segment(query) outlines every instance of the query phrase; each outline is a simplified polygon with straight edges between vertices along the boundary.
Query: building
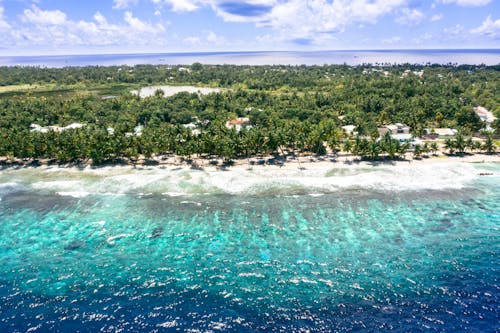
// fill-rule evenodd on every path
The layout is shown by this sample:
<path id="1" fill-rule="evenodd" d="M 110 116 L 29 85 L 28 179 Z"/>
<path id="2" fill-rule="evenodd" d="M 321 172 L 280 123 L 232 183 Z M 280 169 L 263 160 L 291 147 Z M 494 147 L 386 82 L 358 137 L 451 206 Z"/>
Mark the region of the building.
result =
<path id="1" fill-rule="evenodd" d="M 496 119 L 492 112 L 489 111 L 485 108 L 481 106 L 479 106 L 474 108 L 474 111 L 479 117 L 482 121 L 487 123 L 489 124 L 493 123 Z"/>
<path id="2" fill-rule="evenodd" d="M 451 137 L 455 136 L 458 131 L 456 129 L 446 128 L 435 128 L 434 131 L 435 135 L 436 133 L 438 137 Z"/>
<path id="3" fill-rule="evenodd" d="M 409 142 L 413 141 L 413 137 L 411 134 L 407 133 L 401 133 L 397 134 L 391 134 L 391 138 L 399 141 L 400 143 Z"/>
<path id="4" fill-rule="evenodd" d="M 354 131 L 356 127 L 355 125 L 344 125 L 346 126 L 342 126 L 342 128 L 347 135 L 355 135 L 355 131 Z"/>
<path id="5" fill-rule="evenodd" d="M 201 134 L 201 130 L 199 128 L 198 130 L 198 125 L 194 123 L 189 123 L 187 124 L 183 124 L 183 127 L 190 130 L 192 135 L 193 135 L 197 136 Z"/>
<path id="6" fill-rule="evenodd" d="M 48 126 L 44 127 L 37 124 L 31 124 L 30 126 L 31 130 L 29 131 L 33 132 L 48 133 L 49 131 L 58 132 L 62 132 L 67 130 L 80 129 L 86 126 L 86 124 L 77 123 L 73 123 L 67 126 L 63 127 L 61 127 L 56 125 L 52 126 Z"/>
<path id="7" fill-rule="evenodd" d="M 250 121 L 250 119 L 246 117 L 240 117 L 242 118 L 231 119 L 233 120 L 228 120 L 225 125 L 227 129 L 234 129 L 239 132 L 240 131 L 244 128 L 251 128 Z"/>
<path id="8" fill-rule="evenodd" d="M 387 125 L 383 127 L 378 128 L 379 137 L 380 136 L 384 136 L 388 131 L 391 135 L 400 134 L 410 134 L 410 127 L 400 123 L 394 123 L 396 124 Z"/>

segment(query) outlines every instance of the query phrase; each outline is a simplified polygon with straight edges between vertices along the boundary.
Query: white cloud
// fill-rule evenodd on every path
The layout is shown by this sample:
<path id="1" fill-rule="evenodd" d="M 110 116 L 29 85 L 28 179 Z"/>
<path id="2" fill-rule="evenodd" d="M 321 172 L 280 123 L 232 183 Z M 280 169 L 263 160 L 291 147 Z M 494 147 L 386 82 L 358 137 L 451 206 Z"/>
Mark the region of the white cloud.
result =
<path id="1" fill-rule="evenodd" d="M 376 23 L 381 16 L 391 13 L 407 4 L 410 0 L 237 0 L 150 0 L 153 4 L 169 6 L 172 11 L 179 12 L 188 12 L 197 10 L 204 7 L 209 7 L 226 22 L 252 22 L 260 27 L 264 26 L 272 28 L 282 34 L 283 40 L 287 34 L 290 38 L 310 38 L 323 39 L 317 34 L 341 32 L 349 25 L 356 23 Z M 414 22 L 417 18 L 412 18 Z"/>
<path id="2" fill-rule="evenodd" d="M 381 41 L 385 44 L 389 44 L 390 45 L 399 43 L 402 40 L 400 36 L 392 36 L 394 37 L 384 39 Z"/>
<path id="3" fill-rule="evenodd" d="M 202 43 L 200 38 L 198 37 L 192 36 L 190 37 L 184 38 L 182 41 L 183 44 L 189 46 L 200 46 Z"/>
<path id="4" fill-rule="evenodd" d="M 438 21 L 442 19 L 443 17 L 443 15 L 441 14 L 436 14 L 432 16 L 431 19 L 432 22 Z"/>
<path id="5" fill-rule="evenodd" d="M 211 43 L 217 43 L 219 40 L 220 39 L 219 36 L 212 31 L 208 31 L 207 37 L 207 41 Z"/>
<path id="6" fill-rule="evenodd" d="M 413 39 L 415 45 L 419 45 L 426 44 L 431 40 L 435 38 L 434 37 L 432 34 L 428 33 L 424 33 L 424 34 L 420 36 Z"/>
<path id="7" fill-rule="evenodd" d="M 485 35 L 491 37 L 496 38 L 500 37 L 500 19 L 493 21 L 489 15 L 484 22 L 480 26 L 476 28 L 471 30 L 470 32 L 474 34 Z"/>
<path id="8" fill-rule="evenodd" d="M 217 45 L 222 45 L 226 41 L 224 37 L 218 35 L 214 32 L 212 31 L 203 31 L 203 36 L 190 36 L 182 40 L 182 44 L 189 46 L 208 46 L 216 44 Z"/>
<path id="9" fill-rule="evenodd" d="M 421 23 L 425 16 L 422 12 L 416 9 L 403 8 L 398 14 L 395 19 L 395 22 L 399 24 L 406 25 L 415 25 Z"/>
<path id="10" fill-rule="evenodd" d="M 135 5 L 137 2 L 137 0 L 113 0 L 114 4 L 113 8 L 118 9 L 123 9 L 127 8 L 132 5 Z"/>
<path id="11" fill-rule="evenodd" d="M 10 25 L 6 20 L 4 16 L 4 9 L 1 5 L 0 8 L 0 31 L 6 30 L 10 29 Z M 1 4 L 1 0 L 0 2 Z"/>
<path id="12" fill-rule="evenodd" d="M 460 6 L 483 6 L 488 4 L 492 1 L 490 0 L 441 0 L 442 3 L 447 4 L 456 4 Z"/>
<path id="13" fill-rule="evenodd" d="M 153 3 L 158 4 L 160 5 L 165 4 L 170 6 L 174 12 L 188 12 L 198 10 L 199 6 L 209 2 L 210 1 L 190 0 L 152 0 Z"/>
<path id="14" fill-rule="evenodd" d="M 166 44 L 164 34 L 166 28 L 160 23 L 154 24 L 137 18 L 129 11 L 124 13 L 122 23 L 110 23 L 99 11 L 94 15 L 93 20 L 87 21 L 83 20 L 77 21 L 70 20 L 64 12 L 58 10 L 50 11 L 42 10 L 34 5 L 30 9 L 26 9 L 20 18 L 23 24 L 10 31 L 14 45 L 31 47 L 36 46 L 63 46 L 67 47 L 76 46 L 104 46 L 115 45 L 119 46 L 156 45 Z"/>
<path id="15" fill-rule="evenodd" d="M 278 31 L 283 39 L 294 40 L 305 42 L 306 40 L 319 41 L 327 37 L 325 36 L 344 31 L 347 26 L 357 23 L 374 23 L 382 16 L 393 12 L 397 9 L 405 4 L 406 0 L 355 0 L 351 1 L 343 0 L 335 0 L 331 1 L 323 0 L 313 0 L 309 1 L 299 0 L 291 0 L 289 1 L 277 3 L 268 14 L 264 15 L 257 23 L 260 26 L 268 26 Z"/>
<path id="16" fill-rule="evenodd" d="M 455 37 L 463 35 L 463 34 L 465 30 L 463 26 L 459 24 L 456 24 L 456 25 L 452 27 L 444 28 L 443 31 L 447 37 Z"/>
<path id="17" fill-rule="evenodd" d="M 151 23 L 144 22 L 137 18 L 133 16 L 131 12 L 127 11 L 124 16 L 124 21 L 128 23 L 130 27 L 131 28 L 135 31 L 142 32 L 150 32 L 152 33 L 161 32 L 165 31 L 164 27 L 160 24 L 156 25 L 149 24 Z"/>
<path id="18" fill-rule="evenodd" d="M 23 22 L 27 23 L 31 23 L 39 25 L 62 25 L 66 23 L 67 19 L 66 14 L 59 10 L 47 11 L 42 10 L 35 5 L 31 5 L 31 9 L 25 9 L 21 18 Z"/>

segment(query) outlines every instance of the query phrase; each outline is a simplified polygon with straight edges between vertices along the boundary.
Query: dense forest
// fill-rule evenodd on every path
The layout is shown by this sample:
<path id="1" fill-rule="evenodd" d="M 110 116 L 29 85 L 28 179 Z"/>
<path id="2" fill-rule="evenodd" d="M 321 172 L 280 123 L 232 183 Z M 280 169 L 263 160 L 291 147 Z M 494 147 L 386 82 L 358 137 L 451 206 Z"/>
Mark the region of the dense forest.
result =
<path id="1" fill-rule="evenodd" d="M 194 154 L 206 157 L 222 157 L 227 160 L 257 155 L 306 153 L 317 154 L 341 150 L 371 158 L 400 156 L 410 147 L 386 136 L 379 138 L 377 127 L 398 122 L 410 126 L 414 136 L 421 136 L 426 129 L 445 127 L 460 130 L 456 139 L 445 143 L 451 152 L 463 152 L 467 149 L 494 151 L 495 136 L 500 132 L 500 66 L 382 65 L 349 66 L 345 65 L 305 66 L 213 66 L 195 64 L 188 66 L 165 66 L 145 65 L 137 66 L 48 68 L 32 67 L 0 67 L 0 156 L 34 159 L 42 158 L 55 159 L 62 162 L 91 160 L 96 163 L 123 158 L 134 160 L 141 156 L 173 154 L 188 157 Z M 187 85 L 224 88 L 221 92 L 206 95 L 182 93 L 167 97 L 160 92 L 151 97 L 141 98 L 130 93 L 133 89 L 152 85 Z M 497 118 L 486 135 L 485 125 L 473 110 L 480 105 L 494 113 Z M 32 123 L 42 126 L 65 126 L 80 122 L 84 127 L 62 131 L 34 132 Z M 239 131 L 226 126 L 226 120 L 247 117 L 251 125 Z M 349 136 L 341 130 L 343 125 L 356 125 L 356 136 Z M 472 143 L 471 135 L 482 135 L 486 140 L 482 146 Z M 417 155 L 422 149 L 432 150 L 431 144 L 416 148 Z"/>

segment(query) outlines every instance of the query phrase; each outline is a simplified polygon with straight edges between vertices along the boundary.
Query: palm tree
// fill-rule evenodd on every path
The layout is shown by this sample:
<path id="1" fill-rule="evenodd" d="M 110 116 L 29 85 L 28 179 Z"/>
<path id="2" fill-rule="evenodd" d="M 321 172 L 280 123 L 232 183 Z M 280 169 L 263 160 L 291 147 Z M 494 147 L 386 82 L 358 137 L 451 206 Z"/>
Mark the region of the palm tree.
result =
<path id="1" fill-rule="evenodd" d="M 347 153 L 351 153 L 351 152 L 353 148 L 351 141 L 349 139 L 345 139 L 347 140 L 345 141 L 343 147 L 343 151 Z"/>
<path id="2" fill-rule="evenodd" d="M 466 142 L 464 139 L 463 135 L 460 133 L 458 133 L 455 138 L 455 140 L 454 144 L 459 153 L 462 154 L 465 152 L 466 146 Z"/>
<path id="3" fill-rule="evenodd" d="M 491 134 L 487 135 L 487 136 L 482 148 L 486 153 L 491 154 L 496 152 L 496 147 L 494 142 L 493 142 Z"/>
<path id="4" fill-rule="evenodd" d="M 381 151 L 380 146 L 378 142 L 374 140 L 373 139 L 370 143 L 369 141 L 368 150 L 369 156 L 371 160 L 377 160 Z"/>
<path id="5" fill-rule="evenodd" d="M 474 141 L 474 151 L 476 152 L 480 152 L 482 148 L 482 145 L 480 141 Z"/>
<path id="6" fill-rule="evenodd" d="M 415 145 L 413 153 L 414 158 L 419 159 L 420 159 L 422 154 L 422 150 L 421 145 L 417 144 L 418 145 Z"/>
<path id="7" fill-rule="evenodd" d="M 465 143 L 466 149 L 469 149 L 472 154 L 473 151 L 475 146 L 474 142 L 471 137 L 468 137 Z"/>
<path id="8" fill-rule="evenodd" d="M 431 141 L 430 148 L 430 149 L 433 154 L 433 155 L 437 155 L 436 154 L 438 150 L 438 147 L 437 142 L 433 141 L 432 143 Z"/>
<path id="9" fill-rule="evenodd" d="M 399 150 L 398 153 L 400 157 L 400 158 L 404 159 L 405 158 L 405 154 L 410 147 L 410 143 L 409 142 L 405 142 L 399 146 Z"/>
<path id="10" fill-rule="evenodd" d="M 449 152 L 449 154 L 454 154 L 455 150 L 455 143 L 452 139 L 448 138 L 446 138 L 444 144 L 444 148 L 448 150 Z"/>

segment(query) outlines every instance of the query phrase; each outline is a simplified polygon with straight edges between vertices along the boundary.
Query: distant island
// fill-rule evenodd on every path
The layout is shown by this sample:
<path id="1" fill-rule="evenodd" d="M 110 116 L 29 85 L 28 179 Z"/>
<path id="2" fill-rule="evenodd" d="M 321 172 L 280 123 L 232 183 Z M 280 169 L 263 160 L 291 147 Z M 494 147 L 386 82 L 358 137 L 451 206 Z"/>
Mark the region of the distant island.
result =
<path id="1" fill-rule="evenodd" d="M 391 160 L 434 156 L 479 153 L 496 154 L 500 129 L 499 66 L 441 65 L 384 65 L 264 66 L 204 65 L 197 63 L 187 66 L 155 65 L 47 68 L 33 67 L 0 67 L 0 157 L 3 164 L 25 164 L 48 163 L 68 164 L 137 163 L 159 163 L 172 157 L 188 162 L 203 160 L 229 165 L 235 161 L 253 158 L 278 161 L 304 156 L 354 156 L 367 160 Z"/>

